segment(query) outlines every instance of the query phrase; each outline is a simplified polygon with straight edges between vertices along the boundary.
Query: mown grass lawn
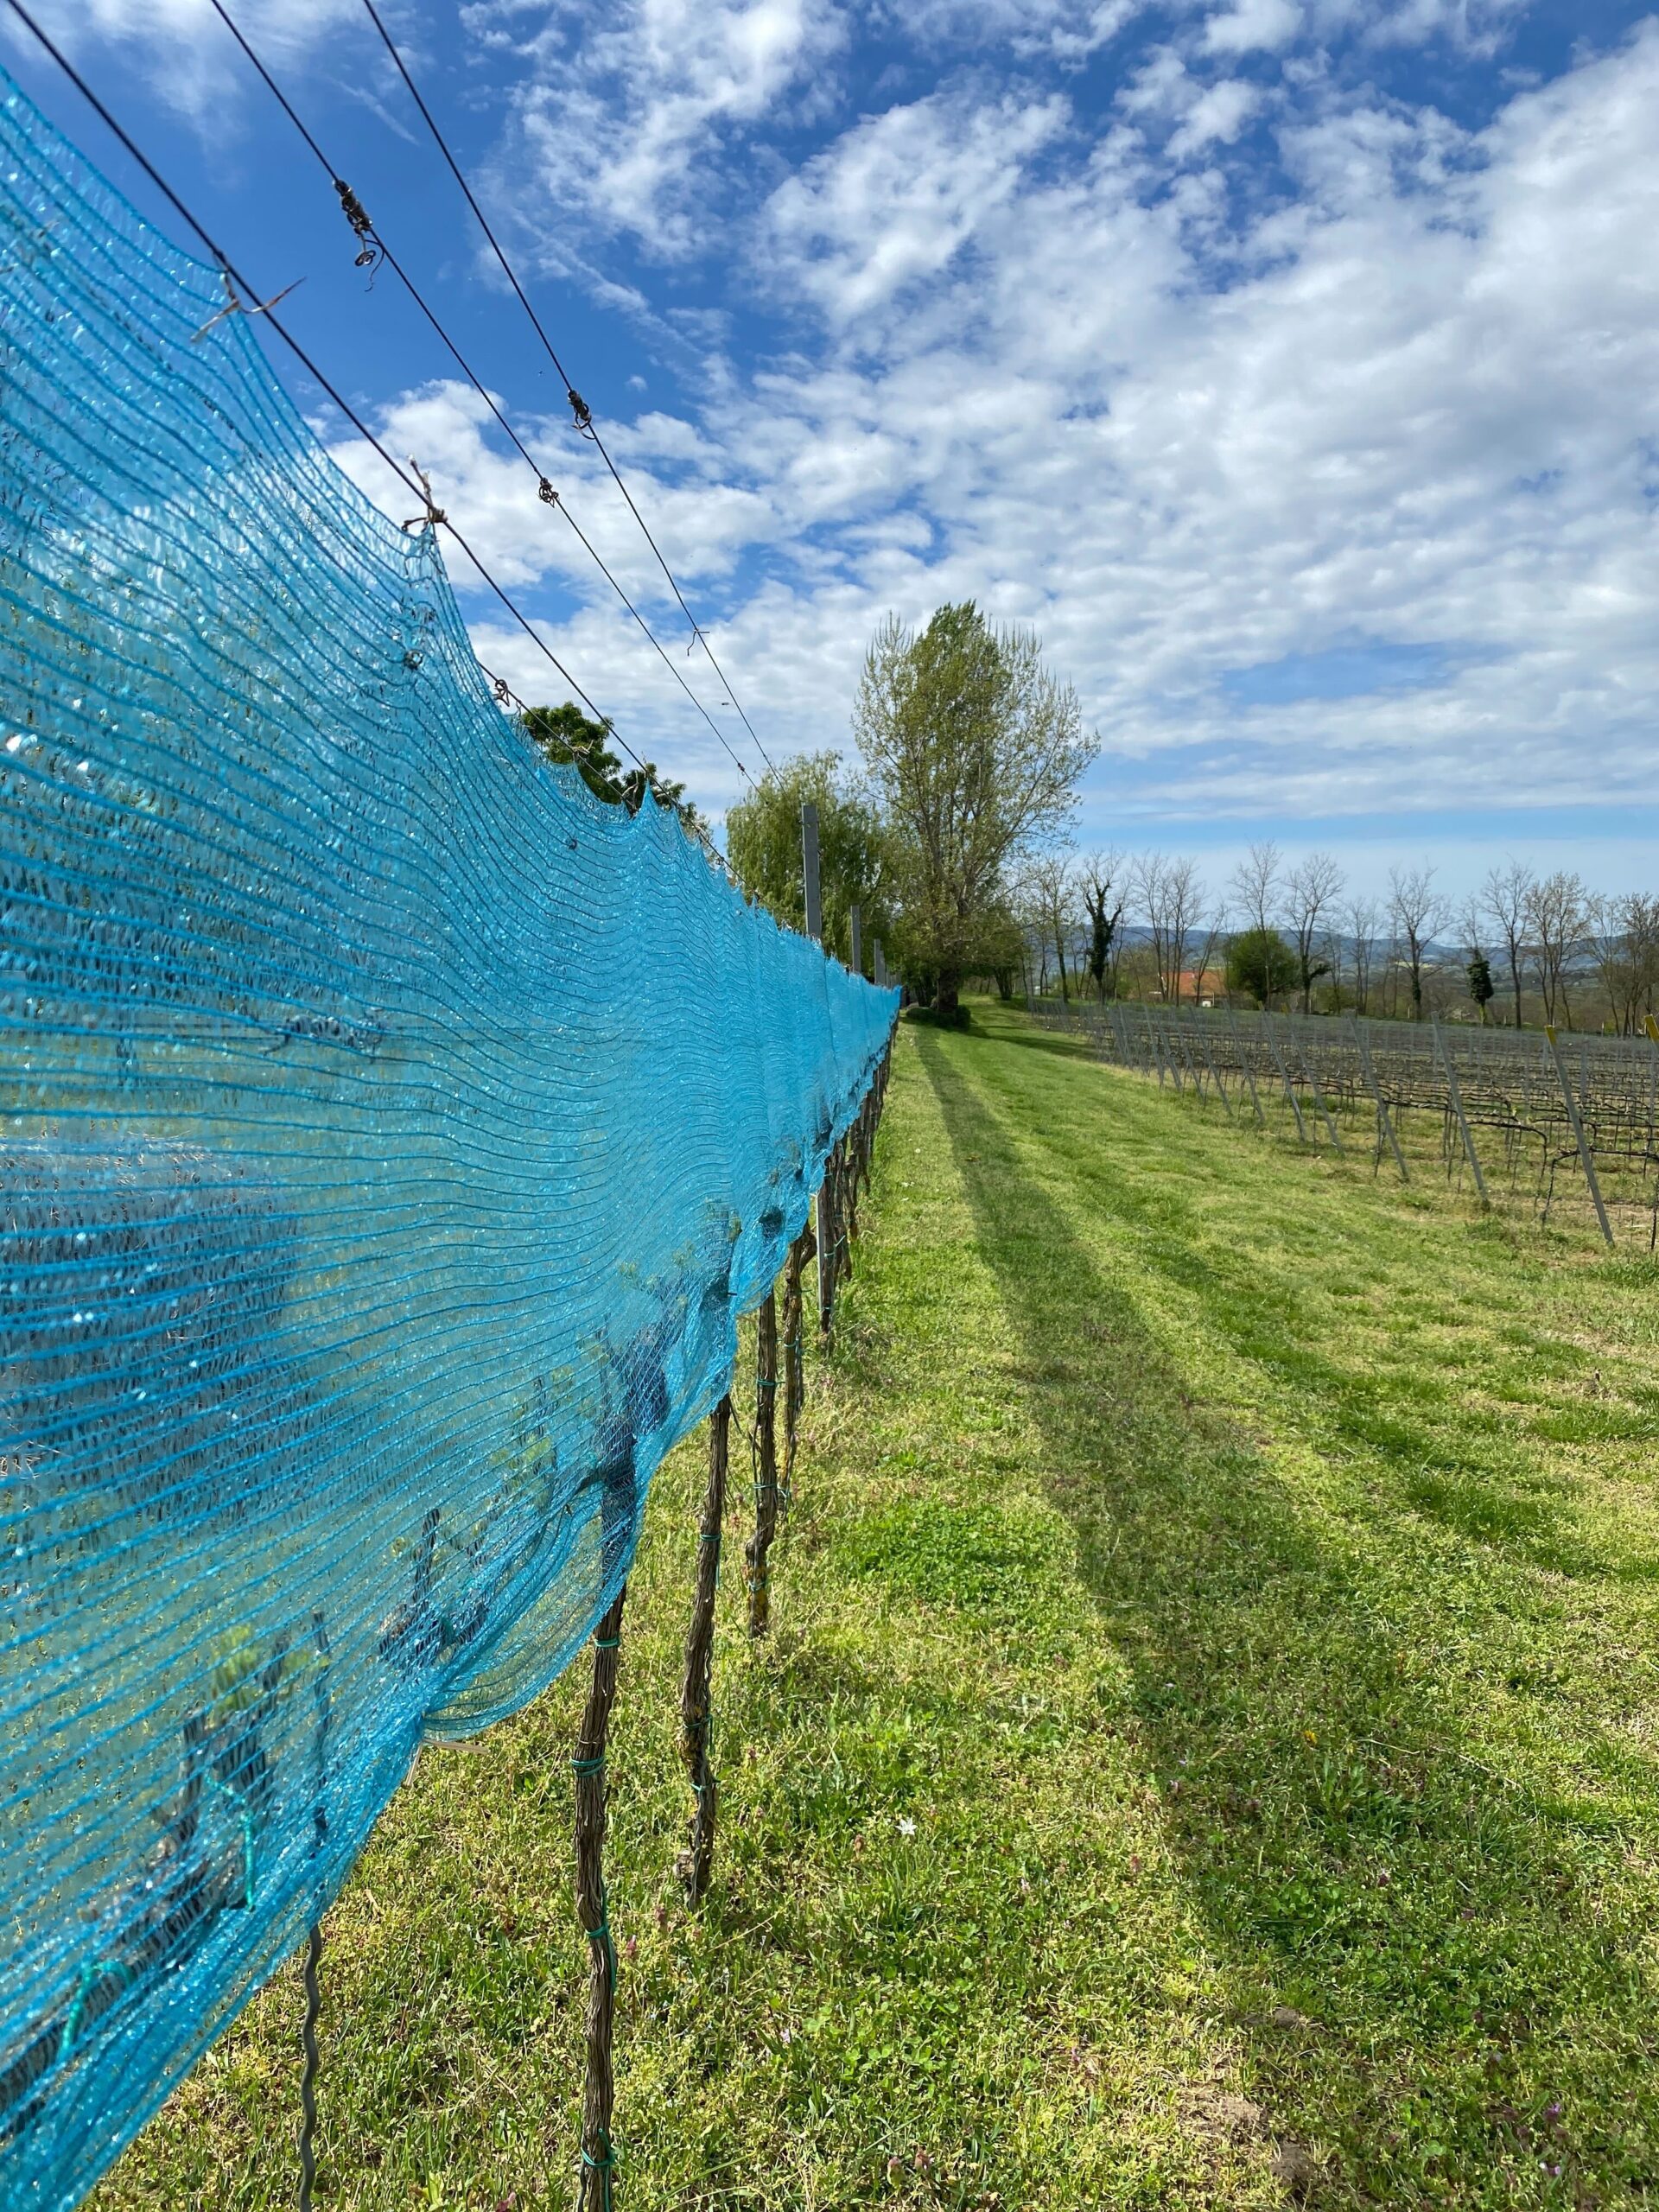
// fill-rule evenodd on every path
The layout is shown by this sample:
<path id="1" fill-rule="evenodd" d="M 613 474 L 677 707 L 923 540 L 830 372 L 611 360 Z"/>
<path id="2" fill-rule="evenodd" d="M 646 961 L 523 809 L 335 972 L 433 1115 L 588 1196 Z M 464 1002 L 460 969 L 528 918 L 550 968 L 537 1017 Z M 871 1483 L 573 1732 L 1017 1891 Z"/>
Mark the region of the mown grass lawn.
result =
<path id="1" fill-rule="evenodd" d="M 632 1597 L 613 1768 L 612 1916 L 621 1947 L 618 2208 L 926 2206 L 1636 2205 L 1659 2196 L 1655 1765 L 1659 1745 L 1659 1270 L 1569 1239 L 1484 1220 L 1432 1187 L 1373 1185 L 1361 1164 L 1300 1157 L 982 1006 L 974 1034 L 904 1032 L 860 1262 L 832 1368 L 816 1376 L 769 1645 L 744 1646 L 734 1516 L 716 1684 L 723 1812 L 715 1890 L 698 1918 L 683 1911 L 672 1870 L 688 1805 L 674 1752 L 677 1675 L 702 1470 L 696 1439 L 659 1476 Z M 515 1723 L 423 1755 L 328 1924 L 322 2202 L 334 2208 L 543 2207 L 570 2194 L 584 1960 L 569 1905 L 569 1767 L 581 1668 Z M 290 2202 L 298 1985 L 283 1976 L 153 2125 L 97 2197 L 98 2212 Z"/>

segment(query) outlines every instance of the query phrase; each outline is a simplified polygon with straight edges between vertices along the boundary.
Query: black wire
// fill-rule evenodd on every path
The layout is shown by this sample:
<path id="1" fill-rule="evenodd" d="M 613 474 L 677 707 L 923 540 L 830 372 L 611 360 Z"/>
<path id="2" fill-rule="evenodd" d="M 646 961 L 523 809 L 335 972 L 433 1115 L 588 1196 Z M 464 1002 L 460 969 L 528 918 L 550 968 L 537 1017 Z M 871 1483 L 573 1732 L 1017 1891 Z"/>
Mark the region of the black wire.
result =
<path id="1" fill-rule="evenodd" d="M 665 665 L 747 781 L 753 784 L 748 770 L 582 528 L 485 385 L 476 374 L 413 280 L 386 243 L 378 226 L 367 221 L 353 196 L 353 204 L 367 227 L 363 234 L 392 270 L 464 375 L 486 404 L 502 430 L 536 475 L 543 497 L 555 505 Z M 349 190 L 315 137 L 220 0 L 210 0 L 214 10 L 322 168 L 343 201 Z"/>
<path id="2" fill-rule="evenodd" d="M 635 518 L 699 643 L 769 770 L 774 766 L 685 598 L 651 531 L 594 423 L 590 409 L 580 397 L 438 126 L 374 5 L 374 0 L 363 0 L 363 4 L 560 378 L 564 384 L 578 429 L 592 441 Z"/>
<path id="3" fill-rule="evenodd" d="M 217 262 L 232 283 L 257 301 L 257 292 L 142 151 L 77 70 L 19 0 L 7 0 L 10 7 Z M 448 530 L 490 589 L 568 684 L 651 783 L 652 766 L 637 753 L 563 664 L 477 556 L 465 537 L 445 515 L 435 518 Z M 404 486 L 433 513 L 426 490 L 402 468 L 273 312 L 267 308 L 261 312 L 308 372 Z M 721 858 L 700 828 L 696 833 L 717 861 Z"/>

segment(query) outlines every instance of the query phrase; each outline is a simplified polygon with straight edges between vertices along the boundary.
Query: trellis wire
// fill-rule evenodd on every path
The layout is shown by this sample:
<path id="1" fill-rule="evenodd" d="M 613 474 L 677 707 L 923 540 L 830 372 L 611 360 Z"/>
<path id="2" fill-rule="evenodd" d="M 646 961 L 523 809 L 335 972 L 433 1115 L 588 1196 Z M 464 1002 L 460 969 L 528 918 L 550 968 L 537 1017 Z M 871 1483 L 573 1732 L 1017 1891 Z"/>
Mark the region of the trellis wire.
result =
<path id="1" fill-rule="evenodd" d="M 1258 1125 L 1266 1122 L 1257 1081 L 1281 1095 L 1300 1143 L 1317 1141 L 1303 1103 L 1312 1106 L 1334 1149 L 1342 1149 L 1341 1122 L 1370 1119 L 1375 1166 L 1388 1153 L 1403 1180 L 1409 1173 L 1397 1130 L 1407 1112 L 1435 1122 L 1448 1175 L 1468 1171 L 1480 1201 L 1492 1204 L 1494 1179 L 1517 1194 L 1529 1184 L 1531 1205 L 1545 1221 L 1562 1200 L 1558 1173 L 1565 1166 L 1584 1189 L 1597 1230 L 1611 1246 L 1621 1211 L 1653 1249 L 1659 1241 L 1659 1028 L 1650 1021 L 1641 1037 L 1574 1037 L 1570 1045 L 1554 1029 L 1541 1033 L 1428 1021 L 1418 1023 L 1156 1006 L 1136 1001 L 1055 1003 L 1032 1001 L 1041 1022 L 1085 1038 L 1096 1056 L 1223 1103 L 1230 1114 L 1247 1097 Z"/>

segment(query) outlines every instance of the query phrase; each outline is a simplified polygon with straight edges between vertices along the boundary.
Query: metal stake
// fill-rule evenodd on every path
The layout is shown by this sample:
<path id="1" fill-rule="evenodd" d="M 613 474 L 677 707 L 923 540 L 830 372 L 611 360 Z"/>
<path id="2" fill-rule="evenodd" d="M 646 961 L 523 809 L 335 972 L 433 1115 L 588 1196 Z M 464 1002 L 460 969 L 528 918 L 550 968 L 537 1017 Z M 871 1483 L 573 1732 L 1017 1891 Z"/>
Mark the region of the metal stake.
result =
<path id="1" fill-rule="evenodd" d="M 1482 1203 L 1491 1204 L 1480 1164 L 1463 1106 L 1454 1065 L 1441 1033 L 1437 1014 L 1431 1014 L 1431 1025 L 1436 1049 L 1446 1079 L 1449 1099 L 1460 1129 L 1463 1144 Z M 1562 1081 L 1565 1089 L 1566 1078 L 1563 1071 Z M 1599 1197 L 1598 1192 L 1597 1204 L 1599 1211 Z"/>
<path id="2" fill-rule="evenodd" d="M 1554 1026 L 1547 1026 L 1545 1033 L 1561 1088 L 1569 1123 L 1574 1137 L 1603 1236 L 1610 1248 L 1614 1242 L 1611 1224 L 1602 1198 L 1587 1138 L 1559 1047 Z"/>

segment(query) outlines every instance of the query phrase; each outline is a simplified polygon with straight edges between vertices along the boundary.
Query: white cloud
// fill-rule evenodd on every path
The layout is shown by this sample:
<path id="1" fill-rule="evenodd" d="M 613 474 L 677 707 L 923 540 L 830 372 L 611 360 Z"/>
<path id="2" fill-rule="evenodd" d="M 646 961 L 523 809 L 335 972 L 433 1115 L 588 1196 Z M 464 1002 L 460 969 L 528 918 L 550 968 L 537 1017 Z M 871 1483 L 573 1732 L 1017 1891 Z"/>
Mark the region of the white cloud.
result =
<path id="1" fill-rule="evenodd" d="M 1258 49 L 1277 49 L 1289 43 L 1301 26 L 1302 14 L 1296 0 L 1239 0 L 1225 13 L 1211 16 L 1204 28 L 1203 44 L 1211 53 L 1238 54 Z"/>
<path id="2" fill-rule="evenodd" d="M 225 105 L 249 88 L 248 67 L 207 0 L 39 0 L 30 12 L 73 60 L 112 45 L 128 48 L 130 63 L 159 98 L 205 126 L 219 124 Z M 240 27 L 267 63 L 281 67 L 312 51 L 322 39 L 361 17 L 356 0 L 246 0 L 234 11 Z M 38 48 L 8 11 L 5 20 L 10 35 L 25 50 L 38 54 Z"/>
<path id="3" fill-rule="evenodd" d="M 1433 41 L 1443 41 L 1473 54 L 1491 54 L 1525 11 L 1525 0 L 1306 0 L 1313 29 L 1322 38 L 1350 34 L 1376 46 L 1426 44 Z"/>
<path id="4" fill-rule="evenodd" d="M 769 294 L 799 317 L 791 349 L 743 378 L 722 364 L 720 406 L 696 418 L 656 409 L 618 447 L 671 560 L 684 573 L 753 717 L 779 746 L 844 742 L 846 708 L 869 629 L 888 607 L 913 620 L 950 596 L 1036 623 L 1107 741 L 1095 820 L 1131 836 L 1137 815 L 1219 821 L 1659 802 L 1652 703 L 1659 696 L 1659 286 L 1649 245 L 1659 230 L 1659 24 L 1614 54 L 1516 99 L 1480 133 L 1378 99 L 1272 106 L 1289 195 L 1233 209 L 1220 173 L 1245 110 L 1212 105 L 1202 130 L 1211 168 L 1184 177 L 1161 128 L 1191 133 L 1217 86 L 1173 54 L 1154 56 L 1091 144 L 1054 95 L 959 86 L 855 124 L 768 197 L 755 254 Z M 560 653 L 715 803 L 733 794 L 733 771 L 675 700 L 672 683 L 557 542 L 528 481 L 494 458 L 472 403 L 448 390 L 411 397 L 395 448 L 442 459 L 440 497 L 525 582 L 543 573 L 569 581 L 579 607 L 556 632 Z M 1252 704 L 1236 672 L 1357 646 L 1420 648 L 1413 681 L 1347 697 Z M 658 585 L 578 452 L 569 474 L 629 588 Z"/>
<path id="5" fill-rule="evenodd" d="M 878 11 L 885 27 L 927 48 L 967 48 L 982 54 L 988 48 L 1004 43 L 1022 59 L 1046 56 L 1065 65 L 1078 64 L 1111 42 L 1146 9 L 1147 0 L 901 0 Z"/>
<path id="6" fill-rule="evenodd" d="M 865 120 L 778 189 L 767 211 L 771 242 L 795 257 L 794 274 L 836 318 L 849 319 L 892 300 L 918 279 L 937 276 L 992 214 L 1016 197 L 1029 158 L 1059 135 L 1069 118 L 1065 102 L 1056 96 L 1023 105 L 1009 99 L 987 106 L 939 95 Z"/>
<path id="7" fill-rule="evenodd" d="M 1192 103 L 1179 129 L 1172 135 L 1167 149 L 1171 158 L 1180 161 L 1215 143 L 1233 142 L 1262 101 L 1259 89 L 1243 79 L 1229 79 L 1206 87 Z"/>
<path id="8" fill-rule="evenodd" d="M 504 179 L 548 178 L 550 200 L 567 208 L 574 202 L 605 232 L 632 232 L 664 257 L 688 254 L 699 246 L 699 220 L 706 211 L 705 175 L 728 144 L 788 102 L 810 97 L 811 73 L 823 67 L 842 44 L 846 25 L 833 0 L 625 0 L 610 8 L 556 0 L 536 34 L 521 43 L 529 80 L 516 103 L 516 130 L 501 167 Z"/>

